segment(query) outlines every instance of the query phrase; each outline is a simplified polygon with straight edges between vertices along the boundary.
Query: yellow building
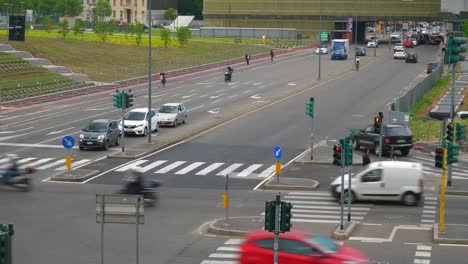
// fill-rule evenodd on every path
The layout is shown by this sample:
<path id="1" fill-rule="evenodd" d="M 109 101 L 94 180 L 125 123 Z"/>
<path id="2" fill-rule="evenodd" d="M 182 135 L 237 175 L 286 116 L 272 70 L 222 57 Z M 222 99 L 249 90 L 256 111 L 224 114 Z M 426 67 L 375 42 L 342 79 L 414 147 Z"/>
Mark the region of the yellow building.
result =
<path id="1" fill-rule="evenodd" d="M 137 22 L 142 23 L 146 23 L 147 19 L 147 0 L 109 0 L 112 10 L 111 19 L 127 23 L 132 23 Z M 95 5 L 97 0 L 85 0 L 83 4 L 84 8 L 83 16 L 85 20 L 91 20 L 92 15 L 92 11 Z"/>

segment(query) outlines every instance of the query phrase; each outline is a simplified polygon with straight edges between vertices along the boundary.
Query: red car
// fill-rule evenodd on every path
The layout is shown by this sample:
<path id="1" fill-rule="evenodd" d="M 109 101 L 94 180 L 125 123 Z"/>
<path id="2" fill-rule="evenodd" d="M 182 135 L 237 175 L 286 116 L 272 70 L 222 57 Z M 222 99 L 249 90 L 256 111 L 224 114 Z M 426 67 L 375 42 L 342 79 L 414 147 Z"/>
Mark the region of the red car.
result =
<path id="1" fill-rule="evenodd" d="M 323 236 L 315 235 L 302 231 L 295 230 L 290 232 L 280 234 L 279 247 L 278 262 L 282 264 L 339 264 L 346 263 L 367 264 L 369 260 L 363 253 L 351 247 L 338 245 L 328 238 Z M 239 264 L 272 264 L 274 255 L 273 251 L 274 239 L 274 233 L 263 230 L 252 231 L 247 234 L 244 242 L 240 247 L 241 252 L 239 258 Z"/>
<path id="2" fill-rule="evenodd" d="M 413 48 L 414 46 L 413 42 L 409 39 L 406 39 L 405 41 L 404 39 L 403 46 L 409 48 Z"/>

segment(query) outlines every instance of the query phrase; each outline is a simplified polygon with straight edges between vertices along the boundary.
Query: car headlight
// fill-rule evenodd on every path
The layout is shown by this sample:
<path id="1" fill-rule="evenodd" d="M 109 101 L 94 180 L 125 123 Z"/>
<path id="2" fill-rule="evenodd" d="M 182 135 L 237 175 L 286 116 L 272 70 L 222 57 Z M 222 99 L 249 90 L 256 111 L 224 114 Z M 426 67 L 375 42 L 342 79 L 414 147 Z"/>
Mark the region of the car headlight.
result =
<path id="1" fill-rule="evenodd" d="M 84 135 L 82 134 L 80 134 L 79 138 L 82 139 L 84 138 Z"/>
<path id="2" fill-rule="evenodd" d="M 100 135 L 99 137 L 98 135 L 98 140 L 104 140 L 105 138 L 105 136 L 104 135 Z"/>

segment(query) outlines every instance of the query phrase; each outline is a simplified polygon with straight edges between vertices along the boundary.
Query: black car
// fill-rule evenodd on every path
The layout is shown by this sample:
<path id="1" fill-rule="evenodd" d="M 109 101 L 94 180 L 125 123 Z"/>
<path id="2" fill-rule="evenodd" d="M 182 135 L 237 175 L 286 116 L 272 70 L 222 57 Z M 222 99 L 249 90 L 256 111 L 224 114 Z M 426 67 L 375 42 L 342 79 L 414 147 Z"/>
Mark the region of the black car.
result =
<path id="1" fill-rule="evenodd" d="M 355 51 L 357 56 L 366 56 L 366 49 L 363 47 L 356 47 Z"/>
<path id="2" fill-rule="evenodd" d="M 116 146 L 120 144 L 120 131 L 117 126 L 117 121 L 106 119 L 97 119 L 89 122 L 86 126 L 82 128 L 81 133 L 79 137 L 79 149 L 82 150 L 86 148 L 101 148 L 107 150 L 111 144 Z"/>
<path id="3" fill-rule="evenodd" d="M 392 150 L 399 150 L 403 156 L 408 155 L 413 146 L 412 139 L 412 132 L 407 126 L 390 124 L 388 125 L 383 125 L 382 151 L 382 155 L 390 154 Z M 358 150 L 362 147 L 367 148 L 373 151 L 377 154 L 381 153 L 380 152 L 380 144 L 379 146 L 380 135 L 374 132 L 374 125 L 370 125 L 365 129 L 361 130 L 353 136 L 352 142 L 355 150 Z"/>
<path id="4" fill-rule="evenodd" d="M 407 52 L 405 57 L 405 61 L 406 63 L 411 62 L 417 63 L 417 54 L 414 52 Z"/>

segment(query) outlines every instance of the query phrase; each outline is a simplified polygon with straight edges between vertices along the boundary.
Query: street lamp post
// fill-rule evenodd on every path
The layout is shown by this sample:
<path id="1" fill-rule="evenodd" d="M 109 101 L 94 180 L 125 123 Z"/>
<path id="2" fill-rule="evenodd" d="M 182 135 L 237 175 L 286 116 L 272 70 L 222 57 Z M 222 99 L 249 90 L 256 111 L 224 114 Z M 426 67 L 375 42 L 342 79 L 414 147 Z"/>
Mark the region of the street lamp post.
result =
<path id="1" fill-rule="evenodd" d="M 148 16 L 148 23 L 149 27 L 148 42 L 149 47 L 148 48 L 148 111 L 152 110 L 151 109 L 152 103 L 152 72 L 152 36 L 151 32 L 152 26 L 151 5 L 151 0 L 148 0 L 147 2 L 148 12 L 147 10 Z M 152 139 L 152 130 L 151 117 L 148 121 L 149 130 L 148 137 L 148 143 L 151 143 Z"/>
<path id="2" fill-rule="evenodd" d="M 374 1 L 374 37 L 377 42 L 376 32 L 376 28 L 377 24 L 376 15 L 377 10 L 376 7 L 375 9 L 376 5 Z M 374 49 L 374 58 L 376 55 L 376 51 L 377 47 L 375 48 Z"/>
<path id="3" fill-rule="evenodd" d="M 322 31 L 322 0 L 320 0 L 319 5 L 320 18 L 319 27 L 319 55 L 318 76 L 318 80 L 322 79 L 321 78 L 321 47 L 322 41 L 321 37 Z"/>
<path id="4" fill-rule="evenodd" d="M 355 9 L 356 9 L 355 21 L 356 20 L 355 26 L 356 24 L 355 29 L 355 50 L 357 47 L 358 42 L 357 44 L 358 27 L 358 1 L 356 1 Z M 354 56 L 355 54 L 355 62 L 357 57 L 356 52 L 355 51 Z"/>

